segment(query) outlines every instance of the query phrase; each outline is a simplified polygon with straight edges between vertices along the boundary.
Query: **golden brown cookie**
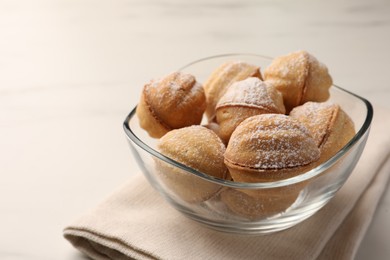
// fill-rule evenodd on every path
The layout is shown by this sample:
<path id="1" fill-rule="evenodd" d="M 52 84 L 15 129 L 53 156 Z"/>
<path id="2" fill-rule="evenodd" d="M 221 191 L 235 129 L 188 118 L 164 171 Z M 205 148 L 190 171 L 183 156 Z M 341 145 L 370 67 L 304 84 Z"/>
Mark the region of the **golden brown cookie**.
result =
<path id="1" fill-rule="evenodd" d="M 219 100 L 226 91 L 229 86 L 233 83 L 250 77 L 257 77 L 262 79 L 259 66 L 258 66 L 239 61 L 231 61 L 223 64 L 216 69 L 212 73 L 204 84 L 205 94 L 206 94 L 207 102 L 206 114 L 209 120 L 210 121 L 214 120 L 215 114 L 215 108 Z"/>
<path id="2" fill-rule="evenodd" d="M 220 139 L 213 131 L 202 126 L 192 126 L 170 131 L 159 140 L 158 149 L 162 154 L 178 162 L 205 174 L 222 179 L 227 178 L 227 169 L 224 163 L 223 155 L 225 151 L 225 147 Z M 206 200 L 216 193 L 220 189 L 220 185 L 218 185 L 187 172 L 160 160 L 156 160 L 156 167 L 161 179 L 170 190 L 183 200 L 192 203 L 200 202 Z"/>
<path id="3" fill-rule="evenodd" d="M 331 103 L 327 102 L 323 103 L 313 102 L 308 102 L 291 110 L 290 116 L 298 120 L 304 124 L 311 133 L 315 141 L 321 152 L 321 157 L 317 163 L 318 164 L 324 162 L 332 157 L 352 139 L 356 132 L 355 131 L 354 124 L 352 120 L 341 108 L 338 104 Z"/>
<path id="4" fill-rule="evenodd" d="M 240 182 L 265 182 L 281 180 L 295 176 L 303 173 L 312 167 L 312 163 L 318 160 L 320 156 L 320 152 L 314 140 L 307 129 L 298 121 L 288 116 L 279 114 L 263 114 L 248 118 L 241 123 L 233 133 L 230 140 L 224 156 L 226 164 L 234 180 Z"/>
<path id="5" fill-rule="evenodd" d="M 250 77 L 244 80 L 236 82 L 229 86 L 225 94 L 221 98 L 217 104 L 216 109 L 216 119 L 219 125 L 219 136 L 223 139 L 224 143 L 228 143 L 229 138 L 236 127 L 244 120 L 249 117 L 256 115 L 268 113 L 278 113 L 285 114 L 285 109 L 282 96 L 279 91 L 272 87 L 267 87 L 265 83 L 258 78 Z"/>
<path id="6" fill-rule="evenodd" d="M 201 84 L 197 82 L 194 76 L 180 72 L 175 72 L 166 76 L 159 80 L 152 81 L 144 86 L 140 101 L 137 107 L 137 115 L 140 122 L 140 126 L 148 132 L 151 137 L 159 138 L 169 131 L 175 129 L 193 125 L 200 124 L 204 112 L 206 107 L 206 100 L 204 90 Z"/>
<path id="7" fill-rule="evenodd" d="M 326 101 L 329 97 L 329 89 L 332 84 L 332 79 L 328 72 L 327 67 L 306 51 L 299 51 L 275 58 L 269 66 L 265 69 L 264 74 L 265 81 L 272 85 L 283 94 L 284 104 L 288 113 L 290 111 L 295 107 L 303 104 L 308 101 L 315 101 L 319 102 Z"/>
<path id="8" fill-rule="evenodd" d="M 271 182 L 285 179 L 302 174 L 314 167 L 314 163 L 320 158 L 320 152 L 309 132 L 300 122 L 288 116 L 279 114 L 263 114 L 248 118 L 241 123 L 233 133 L 230 140 L 224 156 L 226 165 L 234 181 L 241 182 L 255 183 L 260 182 Z M 306 183 L 303 182 L 295 184 L 275 188 L 265 189 L 246 189 L 241 191 L 254 198 L 251 203 L 257 203 L 262 200 L 263 206 L 263 211 L 255 213 L 262 215 L 268 215 L 289 208 L 297 198 L 304 187 Z M 274 198 L 268 201 L 264 198 Z M 242 211 L 245 209 L 235 209 Z M 255 214 L 253 212 L 248 215 Z"/>

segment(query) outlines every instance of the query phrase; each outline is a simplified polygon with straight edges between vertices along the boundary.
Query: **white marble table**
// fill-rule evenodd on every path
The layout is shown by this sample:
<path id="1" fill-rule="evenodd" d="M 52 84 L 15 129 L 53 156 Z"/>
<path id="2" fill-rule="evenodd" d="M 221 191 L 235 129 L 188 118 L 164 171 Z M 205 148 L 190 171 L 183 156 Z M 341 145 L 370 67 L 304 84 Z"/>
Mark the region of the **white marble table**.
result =
<path id="1" fill-rule="evenodd" d="M 84 257 L 62 238 L 62 228 L 79 215 L 95 205 L 138 170 L 130 154 L 121 126 L 123 118 L 136 103 L 143 84 L 151 78 L 163 75 L 192 60 L 216 54 L 236 52 L 255 53 L 276 56 L 300 49 L 308 50 L 329 66 L 336 84 L 367 98 L 373 102 L 390 108 L 390 88 L 388 77 L 390 65 L 390 2 L 377 0 L 339 1 L 221 1 L 190 1 L 168 0 L 163 1 L 55 0 L 0 0 L 0 259 L 83 259 Z M 375 217 L 358 253 L 357 259 L 388 259 L 390 252 L 390 191 L 381 202 Z"/>

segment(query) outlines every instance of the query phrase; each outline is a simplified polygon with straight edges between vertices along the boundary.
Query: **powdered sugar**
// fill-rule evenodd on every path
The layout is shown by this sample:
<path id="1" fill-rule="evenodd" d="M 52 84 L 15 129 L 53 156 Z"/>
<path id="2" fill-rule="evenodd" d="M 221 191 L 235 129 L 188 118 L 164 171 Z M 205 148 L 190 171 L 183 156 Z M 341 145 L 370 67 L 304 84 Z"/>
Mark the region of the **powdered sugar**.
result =
<path id="1" fill-rule="evenodd" d="M 233 61 L 223 64 L 225 65 L 223 70 L 221 71 L 220 72 L 219 76 L 222 77 L 223 77 L 229 74 L 234 70 L 240 71 L 247 68 L 248 66 L 249 65 L 245 62 L 239 61 Z"/>
<path id="2" fill-rule="evenodd" d="M 277 91 L 273 89 L 268 89 L 264 82 L 259 79 L 254 77 L 251 77 L 244 80 L 233 83 L 228 89 L 226 93 L 222 96 L 217 105 L 217 109 L 221 107 L 230 106 L 239 106 L 256 107 L 276 113 L 284 112 L 284 107 L 280 108 L 276 106 L 274 98 L 280 98 L 280 104 L 282 99 L 281 95 L 279 96 L 274 95 L 273 98 L 268 91 Z"/>
<path id="3" fill-rule="evenodd" d="M 258 116 L 252 117 L 246 120 L 237 127 L 230 140 L 225 156 L 229 157 L 233 154 L 235 155 L 231 159 L 240 165 L 258 169 L 281 169 L 302 166 L 306 165 L 318 159 L 320 154 L 318 149 L 314 141 L 311 137 L 307 129 L 297 121 L 285 115 L 273 114 L 264 114 Z"/>
<path id="4" fill-rule="evenodd" d="M 302 122 L 309 130 L 316 141 L 318 147 L 320 147 L 325 137 L 328 133 L 331 121 L 335 111 L 340 107 L 338 105 L 330 102 L 325 103 L 313 102 L 307 102 L 303 105 L 295 108 L 291 111 L 290 116 Z"/>
<path id="5" fill-rule="evenodd" d="M 161 153 L 169 157 L 197 170 L 205 172 L 207 174 L 211 173 L 207 171 L 215 172 L 216 170 L 224 172 L 225 168 L 223 161 L 223 154 L 226 148 L 217 135 L 211 130 L 199 125 L 195 125 L 170 131 L 159 140 L 158 149 Z M 223 177 L 222 175 L 217 177 Z"/>
<path id="6" fill-rule="evenodd" d="M 153 97 L 153 102 L 161 104 L 161 103 L 170 104 L 174 106 L 180 106 L 195 97 L 200 95 L 204 95 L 203 86 L 199 83 L 198 83 L 193 75 L 180 72 L 174 72 L 162 78 L 154 80 L 152 80 L 149 84 L 145 85 L 144 91 L 148 94 L 149 97 Z"/>

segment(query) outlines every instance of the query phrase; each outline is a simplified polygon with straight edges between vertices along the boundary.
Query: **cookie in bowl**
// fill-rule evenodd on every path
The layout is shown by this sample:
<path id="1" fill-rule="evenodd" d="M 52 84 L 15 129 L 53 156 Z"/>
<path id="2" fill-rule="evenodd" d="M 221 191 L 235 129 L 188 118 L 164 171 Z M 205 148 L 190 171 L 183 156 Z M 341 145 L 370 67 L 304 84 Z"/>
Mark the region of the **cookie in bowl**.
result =
<path id="1" fill-rule="evenodd" d="M 206 106 L 206 99 L 203 86 L 196 81 L 195 77 L 190 74 L 179 72 L 174 72 L 158 80 L 153 80 L 144 86 L 140 101 L 136 111 L 141 127 L 146 130 L 151 137 L 159 138 L 171 130 L 193 125 L 197 125 L 201 122 Z"/>
<path id="2" fill-rule="evenodd" d="M 302 122 L 310 132 L 321 152 L 321 156 L 317 163 L 320 164 L 326 161 L 336 154 L 341 149 L 353 138 L 356 133 L 353 121 L 343 109 L 337 104 L 329 102 L 308 102 L 300 106 L 296 107 L 291 111 L 290 116 Z"/>
<path id="3" fill-rule="evenodd" d="M 304 173 L 314 167 L 316 162 L 320 157 L 320 152 L 314 140 L 307 129 L 297 120 L 285 115 L 279 114 L 263 114 L 248 118 L 241 123 L 233 133 L 230 140 L 224 156 L 226 165 L 234 181 L 246 183 L 251 183 L 272 182 L 287 179 Z M 246 199 L 247 203 L 251 203 L 255 208 L 248 212 L 249 216 L 258 216 L 271 215 L 276 212 L 281 212 L 287 209 L 294 203 L 305 184 L 304 182 L 283 187 L 277 187 L 268 189 L 254 190 L 247 189 L 241 191 L 254 198 L 252 199 Z M 244 214 L 246 210 L 235 202 L 238 199 L 233 196 L 239 196 L 230 192 L 225 199 L 232 211 Z M 261 207 L 255 206 L 260 203 Z M 241 195 L 240 198 L 245 197 Z"/>
<path id="4" fill-rule="evenodd" d="M 223 155 L 225 151 L 225 146 L 217 135 L 211 130 L 205 127 L 197 125 L 173 130 L 164 135 L 157 144 L 157 148 L 160 153 L 186 166 L 213 177 L 224 179 L 228 177 L 227 169 L 224 163 L 224 159 Z M 221 187 L 200 177 L 174 166 L 160 160 L 156 160 L 156 170 L 159 174 L 163 183 L 179 198 L 186 202 L 195 203 L 205 201 L 216 193 Z"/>
<path id="5" fill-rule="evenodd" d="M 332 85 L 332 79 L 326 66 L 309 53 L 305 51 L 298 51 L 286 55 L 275 58 L 269 66 L 264 70 L 264 77 L 265 81 L 272 85 L 283 94 L 284 104 L 286 108 L 287 112 L 289 112 L 295 107 L 303 104 L 308 101 L 324 102 L 330 97 L 329 89 Z"/>
<path id="6" fill-rule="evenodd" d="M 282 94 L 273 87 L 268 87 L 265 83 L 258 78 L 251 77 L 244 80 L 235 82 L 228 88 L 226 92 L 221 98 L 217 104 L 216 109 L 216 120 L 219 125 L 219 135 L 226 144 L 227 144 L 232 133 L 239 124 L 247 118 L 256 115 L 268 113 L 281 114 L 285 113 Z"/>
<path id="7" fill-rule="evenodd" d="M 251 183 L 256 182 L 267 182 L 285 179 L 301 174 L 311 168 L 313 163 L 319 159 L 320 155 L 320 151 L 310 133 L 303 124 L 297 120 L 285 115 L 277 114 L 263 114 L 248 118 L 241 123 L 232 134 L 224 156 L 225 162 L 232 176 L 234 181 Z"/>
<path id="8" fill-rule="evenodd" d="M 219 100 L 224 94 L 229 86 L 233 83 L 237 81 L 243 80 L 249 77 L 256 77 L 262 80 L 262 77 L 259 66 L 251 64 L 246 62 L 238 61 L 230 61 L 224 63 L 215 69 L 209 77 L 204 84 L 205 94 L 206 94 L 207 102 L 206 115 L 209 121 L 213 121 L 215 118 L 215 109 L 217 104 Z"/>
<path id="9" fill-rule="evenodd" d="M 206 169 L 197 169 L 191 161 L 201 165 L 208 163 L 196 162 L 196 156 L 188 156 L 188 149 L 194 149 L 195 143 L 201 147 L 210 143 L 223 143 L 215 137 L 220 131 L 220 127 L 215 120 L 200 122 L 209 128 L 207 142 L 202 138 L 197 138 L 194 131 L 190 131 L 191 141 L 187 143 L 185 134 L 177 134 L 180 140 L 176 142 L 172 136 L 167 143 L 173 144 L 158 150 L 159 139 L 152 138 L 139 124 L 139 118 L 136 114 L 136 106 L 126 117 L 123 125 L 126 136 L 135 159 L 146 178 L 161 196 L 179 212 L 192 219 L 209 227 L 220 231 L 243 234 L 268 234 L 294 226 L 311 216 L 329 202 L 348 179 L 363 150 L 369 133 L 373 112 L 372 107 L 367 100 L 333 85 L 329 90 L 330 94 L 329 102 L 338 103 L 353 121 L 356 131 L 354 138 L 330 159 L 320 165 L 317 165 L 320 147 L 314 137 L 303 123 L 288 115 L 289 120 L 300 123 L 300 127 L 283 127 L 270 119 L 266 125 L 258 124 L 266 131 L 260 136 L 255 129 L 245 136 L 250 140 L 246 144 L 240 141 L 239 134 L 235 134 L 243 123 L 251 118 L 246 119 L 234 130 L 224 156 L 234 164 L 229 166 L 234 174 L 234 181 L 229 178 L 213 177 Z M 259 55 L 249 55 L 245 54 L 233 55 L 228 54 L 204 58 L 181 67 L 180 71 L 194 75 L 202 84 L 220 64 L 233 61 L 242 61 L 265 68 L 272 63 L 272 59 Z M 227 172 L 220 157 L 223 153 L 223 147 L 216 152 L 220 155 L 205 153 L 210 149 L 200 150 L 206 155 L 198 157 L 203 160 L 218 161 L 219 168 L 224 169 L 215 172 Z M 263 137 L 278 140 L 265 147 L 266 152 L 257 154 L 255 151 L 262 147 L 259 139 Z M 241 148 L 236 150 L 231 145 L 234 138 Z M 173 147 L 179 143 L 180 149 L 172 152 L 166 147 Z M 287 150 L 286 144 L 297 148 Z M 292 140 L 286 139 L 283 135 L 291 136 Z M 274 163 L 280 158 L 283 164 Z M 294 159 L 293 150 L 298 151 Z M 267 115 L 255 115 L 254 118 Z M 281 150 L 287 153 L 281 156 Z M 229 176 L 222 173 L 217 176 Z M 244 135 L 247 130 L 240 131 Z M 299 157 L 307 158 L 302 161 Z M 284 116 L 280 113 L 277 117 Z M 311 141 L 305 140 L 311 137 Z"/>

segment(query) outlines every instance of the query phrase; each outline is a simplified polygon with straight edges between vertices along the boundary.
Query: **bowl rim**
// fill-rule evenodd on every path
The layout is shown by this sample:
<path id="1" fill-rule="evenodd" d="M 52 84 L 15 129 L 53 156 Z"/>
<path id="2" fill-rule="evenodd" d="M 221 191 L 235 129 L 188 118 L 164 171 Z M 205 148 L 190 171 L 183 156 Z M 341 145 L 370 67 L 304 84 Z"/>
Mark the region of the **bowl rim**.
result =
<path id="1" fill-rule="evenodd" d="M 129 124 L 130 120 L 136 114 L 137 104 L 126 117 L 123 123 L 123 128 L 127 138 L 139 147 L 153 156 L 163 161 L 208 181 L 227 187 L 239 189 L 246 189 L 273 188 L 282 187 L 302 182 L 318 175 L 333 165 L 346 153 L 369 131 L 373 116 L 373 108 L 371 103 L 366 99 L 334 84 L 331 86 L 342 92 L 347 93 L 362 101 L 365 105 L 367 110 L 367 115 L 361 127 L 349 142 L 331 158 L 319 165 L 303 174 L 281 180 L 270 182 L 263 182 L 251 183 L 226 180 L 211 176 L 189 167 L 166 156 L 144 143 L 132 130 Z M 187 64 L 178 70 L 182 70 L 194 64 L 212 59 L 218 58 L 240 56 L 249 56 L 272 60 L 272 58 L 263 55 L 243 53 L 229 53 L 202 58 Z"/>

